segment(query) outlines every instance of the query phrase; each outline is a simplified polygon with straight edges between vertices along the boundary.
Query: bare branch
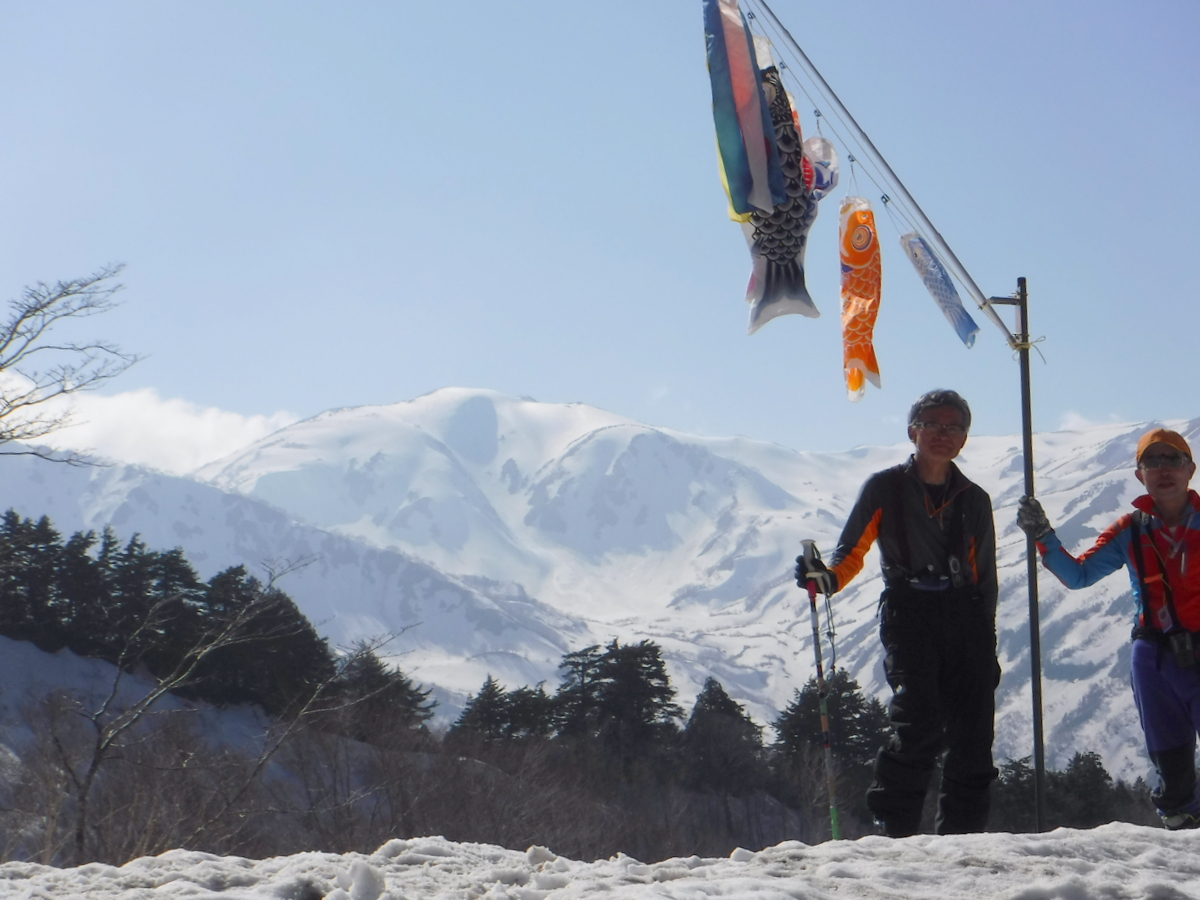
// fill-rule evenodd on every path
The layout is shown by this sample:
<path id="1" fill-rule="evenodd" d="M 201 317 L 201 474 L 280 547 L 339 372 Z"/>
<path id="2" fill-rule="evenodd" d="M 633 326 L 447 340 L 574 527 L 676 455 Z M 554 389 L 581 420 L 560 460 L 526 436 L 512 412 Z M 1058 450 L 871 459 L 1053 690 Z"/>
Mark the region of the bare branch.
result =
<path id="1" fill-rule="evenodd" d="M 72 411 L 45 407 L 48 402 L 82 391 L 93 390 L 133 365 L 139 358 L 106 341 L 47 341 L 50 330 L 65 320 L 85 318 L 112 310 L 117 304 L 113 297 L 123 286 L 113 282 L 124 266 L 106 266 L 87 276 L 50 285 L 42 283 L 26 288 L 19 299 L 12 300 L 8 317 L 0 327 L 0 445 L 16 441 L 31 441 L 43 438 L 69 424 Z M 30 455 L 77 465 L 87 464 L 82 456 L 71 454 L 64 458 L 33 450 Z"/>
<path id="2" fill-rule="evenodd" d="M 185 841 L 184 846 L 223 816 L 246 794 L 257 781 L 271 760 L 294 735 L 301 730 L 310 718 L 329 712 L 333 708 L 322 703 L 326 696 L 331 693 L 349 665 L 354 661 L 373 655 L 375 650 L 393 640 L 396 635 L 389 635 L 362 642 L 344 658 L 342 665 L 316 685 L 304 704 L 285 721 L 281 730 L 271 737 L 266 739 L 258 756 L 247 770 L 240 786 L 215 807 L 215 811 L 209 817 L 199 819 Z M 313 562 L 312 557 L 297 563 L 287 564 L 283 571 L 289 572 Z M 349 709 L 359 700 L 336 700 L 336 708 Z"/>
<path id="3" fill-rule="evenodd" d="M 0 449 L 0 457 L 7 456 L 33 456 L 49 461 L 77 467 L 100 468 L 109 467 L 114 464 L 95 459 L 82 453 L 74 451 L 57 451 L 47 448 L 31 447 L 21 450 Z"/>

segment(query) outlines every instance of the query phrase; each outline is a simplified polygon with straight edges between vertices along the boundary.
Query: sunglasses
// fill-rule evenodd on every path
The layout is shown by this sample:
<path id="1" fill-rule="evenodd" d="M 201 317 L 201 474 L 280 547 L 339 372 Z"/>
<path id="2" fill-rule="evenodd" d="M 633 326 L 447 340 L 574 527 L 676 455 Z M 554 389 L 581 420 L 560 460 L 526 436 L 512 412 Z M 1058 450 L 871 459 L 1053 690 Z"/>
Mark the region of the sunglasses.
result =
<path id="1" fill-rule="evenodd" d="M 1157 455 L 1144 456 L 1138 463 L 1138 467 L 1142 469 L 1156 469 L 1162 467 L 1173 469 L 1181 468 L 1190 461 L 1187 457 L 1181 454 L 1169 454 Z"/>
<path id="2" fill-rule="evenodd" d="M 911 427 L 932 433 L 940 433 L 956 437 L 961 436 L 966 433 L 966 427 L 960 424 L 945 424 L 930 422 L 923 422 L 920 421 L 911 423 Z"/>

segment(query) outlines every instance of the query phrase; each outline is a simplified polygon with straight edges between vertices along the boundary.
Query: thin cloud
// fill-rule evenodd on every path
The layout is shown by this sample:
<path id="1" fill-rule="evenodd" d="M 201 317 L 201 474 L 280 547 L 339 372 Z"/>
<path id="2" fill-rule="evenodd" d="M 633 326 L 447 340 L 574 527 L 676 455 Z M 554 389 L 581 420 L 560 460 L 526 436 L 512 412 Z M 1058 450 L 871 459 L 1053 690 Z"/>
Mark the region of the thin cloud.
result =
<path id="1" fill-rule="evenodd" d="M 1126 420 L 1114 414 L 1110 414 L 1107 418 L 1099 420 L 1090 418 L 1072 410 L 1068 410 L 1061 416 L 1057 431 L 1074 431 L 1102 425 L 1115 424 Z"/>
<path id="2" fill-rule="evenodd" d="M 108 396 L 88 394 L 75 395 L 71 402 L 71 424 L 39 442 L 56 449 L 85 452 L 112 460 L 149 466 L 170 474 L 185 474 L 242 448 L 250 443 L 298 420 L 298 416 L 284 410 L 268 415 L 242 415 L 213 407 L 203 407 L 184 400 L 160 397 L 154 389 L 145 388 Z"/>

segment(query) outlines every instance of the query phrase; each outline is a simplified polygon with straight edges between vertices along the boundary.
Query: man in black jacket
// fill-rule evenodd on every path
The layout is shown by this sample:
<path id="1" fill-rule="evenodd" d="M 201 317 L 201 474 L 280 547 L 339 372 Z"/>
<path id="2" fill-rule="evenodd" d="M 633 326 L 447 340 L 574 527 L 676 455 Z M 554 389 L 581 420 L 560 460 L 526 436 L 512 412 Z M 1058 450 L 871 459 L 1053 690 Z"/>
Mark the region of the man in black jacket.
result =
<path id="1" fill-rule="evenodd" d="M 998 774 L 992 760 L 994 693 L 999 681 L 995 631 L 997 592 L 995 534 L 989 495 L 962 474 L 953 462 L 965 443 L 971 419 L 968 403 L 955 391 L 935 390 L 920 397 L 909 411 L 908 435 L 916 450 L 904 464 L 873 474 L 864 485 L 828 565 L 797 560 L 796 579 L 803 588 L 810 582 L 828 596 L 845 586 L 860 570 L 871 543 L 878 540 L 885 586 L 880 602 L 880 635 L 885 651 L 885 674 L 894 693 L 888 710 L 892 733 L 876 757 L 874 780 L 866 801 L 886 835 L 901 837 L 918 832 L 923 802 L 939 755 L 945 751 L 936 825 L 938 834 L 978 832 L 985 829 L 990 805 L 990 785 Z"/>

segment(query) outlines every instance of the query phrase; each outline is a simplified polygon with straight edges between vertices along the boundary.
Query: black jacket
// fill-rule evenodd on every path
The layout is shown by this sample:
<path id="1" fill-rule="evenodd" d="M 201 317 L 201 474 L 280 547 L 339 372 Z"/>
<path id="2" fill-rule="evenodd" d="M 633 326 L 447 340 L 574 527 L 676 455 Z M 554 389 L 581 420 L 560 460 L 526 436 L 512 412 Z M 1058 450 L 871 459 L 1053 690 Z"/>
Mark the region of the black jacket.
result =
<path id="1" fill-rule="evenodd" d="M 841 589 L 862 570 L 864 557 L 874 541 L 879 543 L 883 578 L 887 587 L 932 590 L 973 585 L 994 610 L 998 591 L 996 565 L 995 533 L 990 498 L 984 490 L 966 478 L 952 462 L 941 502 L 936 504 L 917 474 L 914 457 L 902 464 L 876 473 L 866 481 L 846 523 L 829 565 Z"/>

